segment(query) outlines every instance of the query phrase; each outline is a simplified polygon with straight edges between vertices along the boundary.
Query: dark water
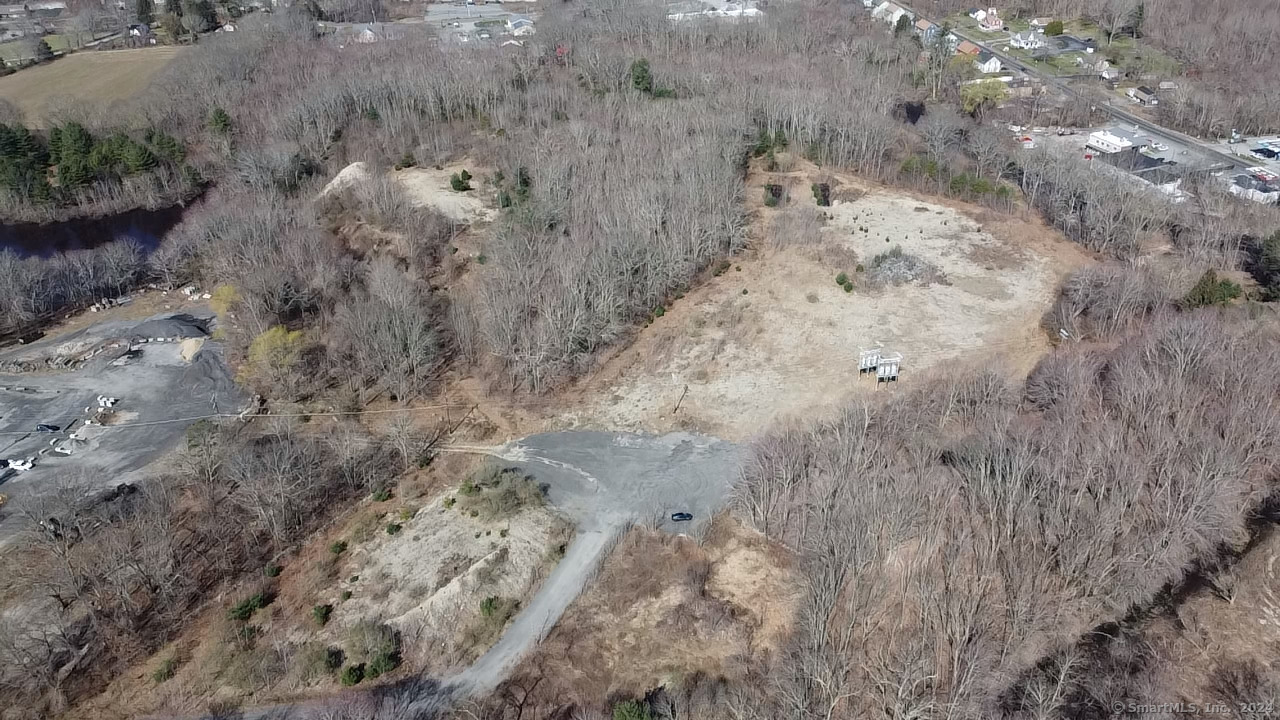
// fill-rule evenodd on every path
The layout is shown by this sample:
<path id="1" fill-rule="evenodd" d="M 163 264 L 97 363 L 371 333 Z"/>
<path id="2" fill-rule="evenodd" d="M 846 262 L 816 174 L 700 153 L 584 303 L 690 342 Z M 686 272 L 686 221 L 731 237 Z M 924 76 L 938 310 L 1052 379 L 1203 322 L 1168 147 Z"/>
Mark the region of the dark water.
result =
<path id="1" fill-rule="evenodd" d="M 166 233 L 181 220 L 185 208 L 177 205 L 157 210 L 135 210 L 98 219 L 78 219 L 43 224 L 31 223 L 0 224 L 0 250 L 12 249 L 22 256 L 49 256 L 62 251 L 93 248 L 124 237 L 132 238 L 148 250 L 154 249 Z"/>

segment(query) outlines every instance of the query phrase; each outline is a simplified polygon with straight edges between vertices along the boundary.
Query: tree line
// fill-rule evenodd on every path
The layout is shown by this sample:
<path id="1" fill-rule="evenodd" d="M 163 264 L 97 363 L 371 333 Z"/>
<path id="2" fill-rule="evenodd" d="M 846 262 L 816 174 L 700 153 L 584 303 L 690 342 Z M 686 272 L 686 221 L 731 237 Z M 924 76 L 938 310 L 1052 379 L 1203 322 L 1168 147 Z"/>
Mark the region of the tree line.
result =
<path id="1" fill-rule="evenodd" d="M 187 163 L 185 146 L 172 135 L 154 129 L 146 130 L 141 139 L 120 130 L 94 136 L 82 123 L 72 121 L 51 127 L 47 132 L 37 132 L 20 124 L 0 124 L 0 211 L 13 220 L 47 220 L 61 213 L 91 211 L 103 200 L 122 193 L 130 195 L 135 204 L 154 206 L 188 199 L 198 191 L 201 181 L 199 173 Z"/>

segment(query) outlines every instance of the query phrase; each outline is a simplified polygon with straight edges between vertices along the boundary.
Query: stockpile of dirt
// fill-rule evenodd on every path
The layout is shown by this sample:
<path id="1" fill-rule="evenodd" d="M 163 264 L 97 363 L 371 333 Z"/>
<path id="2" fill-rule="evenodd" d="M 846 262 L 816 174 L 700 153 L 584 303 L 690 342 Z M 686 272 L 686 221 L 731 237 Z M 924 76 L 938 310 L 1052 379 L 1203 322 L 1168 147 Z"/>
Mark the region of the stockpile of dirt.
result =
<path id="1" fill-rule="evenodd" d="M 191 362 L 195 356 L 203 346 L 204 342 L 204 338 L 193 337 L 183 340 L 180 344 L 180 351 L 182 359 L 186 362 Z"/>

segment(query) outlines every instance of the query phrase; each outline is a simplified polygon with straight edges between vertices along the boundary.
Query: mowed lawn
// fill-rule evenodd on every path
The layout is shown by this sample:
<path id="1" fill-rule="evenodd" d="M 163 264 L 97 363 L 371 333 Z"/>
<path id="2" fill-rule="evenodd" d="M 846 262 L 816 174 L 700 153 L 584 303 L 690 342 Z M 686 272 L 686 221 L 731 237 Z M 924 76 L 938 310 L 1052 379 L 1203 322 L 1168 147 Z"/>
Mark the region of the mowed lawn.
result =
<path id="1" fill-rule="evenodd" d="M 82 51 L 65 56 L 47 64 L 22 70 L 0 79 L 0 98 L 15 104 L 22 110 L 28 125 L 40 126 L 43 112 L 50 100 L 63 96 L 82 102 L 105 103 L 130 98 L 143 90 L 155 75 L 171 61 L 183 48 L 166 47 L 105 51 Z"/>

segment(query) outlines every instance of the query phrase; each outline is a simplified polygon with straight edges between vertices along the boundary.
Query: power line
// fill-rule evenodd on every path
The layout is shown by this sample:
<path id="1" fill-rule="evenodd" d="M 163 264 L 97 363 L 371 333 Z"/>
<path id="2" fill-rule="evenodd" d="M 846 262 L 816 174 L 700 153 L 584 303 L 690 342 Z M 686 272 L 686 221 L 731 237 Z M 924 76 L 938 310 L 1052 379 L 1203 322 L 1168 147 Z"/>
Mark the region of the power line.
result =
<path id="1" fill-rule="evenodd" d="M 413 407 L 350 411 L 325 411 L 286 413 L 244 413 L 245 418 L 279 417 L 284 418 L 352 416 L 412 412 L 457 407 L 471 407 L 472 403 L 444 403 L 440 404 Z M 207 419 L 230 418 L 240 418 L 242 413 L 215 413 L 210 414 L 163 420 L 102 425 L 101 427 L 108 430 L 154 426 L 181 423 L 189 423 Z M 0 435 L 31 435 L 34 431 L 0 431 Z"/>
<path id="2" fill-rule="evenodd" d="M 754 387 L 778 389 L 794 383 L 857 374 L 858 357 L 851 354 L 827 357 L 821 360 L 757 366 L 759 371 L 795 377 L 774 379 L 760 378 Z M 1013 339 L 946 348 L 913 351 L 892 343 L 894 350 L 903 351 L 908 363 L 914 358 L 937 359 L 962 356 L 966 353 L 978 350 L 992 350 L 1004 348 L 1037 348 L 1043 345 L 1032 339 Z M 441 403 L 422 406 L 368 410 L 279 413 L 253 413 L 244 416 L 258 418 L 344 417 L 418 412 L 426 410 L 471 407 L 474 403 Z M 239 418 L 242 413 L 211 413 L 173 419 L 126 423 L 100 426 L 108 430 L 147 427 L 196 422 L 201 420 Z M 540 409 L 556 405 L 570 411 L 574 403 L 557 399 L 524 397 L 513 404 L 515 408 Z M 691 383 L 686 380 L 661 380 L 656 377 L 644 382 L 651 386 L 678 388 L 687 385 L 697 386 L 704 383 Z M 0 431 L 0 436 L 23 436 L 33 434 L 34 431 Z M 822 368 L 834 368 L 825 372 L 810 372 Z M 665 374 L 670 371 L 655 371 L 655 374 Z M 584 379 L 583 383 L 591 383 L 591 379 Z M 36 418 L 26 422 L 38 422 Z"/>

